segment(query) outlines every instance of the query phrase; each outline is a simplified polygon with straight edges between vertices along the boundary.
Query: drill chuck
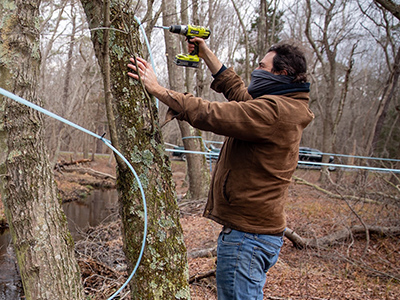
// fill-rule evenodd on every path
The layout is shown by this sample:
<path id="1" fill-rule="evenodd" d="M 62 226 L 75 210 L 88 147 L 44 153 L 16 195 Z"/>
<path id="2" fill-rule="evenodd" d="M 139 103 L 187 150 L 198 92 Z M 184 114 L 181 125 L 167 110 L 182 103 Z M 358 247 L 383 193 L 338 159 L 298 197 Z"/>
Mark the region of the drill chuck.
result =
<path id="1" fill-rule="evenodd" d="M 169 27 L 169 30 L 170 32 L 179 34 L 187 36 L 186 35 L 188 30 L 188 26 L 182 25 L 173 25 Z"/>

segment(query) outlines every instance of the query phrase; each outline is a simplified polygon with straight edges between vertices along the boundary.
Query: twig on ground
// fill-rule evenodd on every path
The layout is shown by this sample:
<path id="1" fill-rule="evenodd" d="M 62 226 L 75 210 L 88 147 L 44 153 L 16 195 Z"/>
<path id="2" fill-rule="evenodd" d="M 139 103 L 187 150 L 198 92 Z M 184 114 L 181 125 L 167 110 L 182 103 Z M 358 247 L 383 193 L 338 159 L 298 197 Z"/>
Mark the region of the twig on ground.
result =
<path id="1" fill-rule="evenodd" d="M 213 276 L 217 275 L 216 274 L 216 270 L 214 269 L 215 270 L 211 270 L 205 273 L 201 273 L 197 274 L 194 275 L 189 278 L 189 282 L 190 284 L 196 281 L 198 281 L 205 278 Z"/>

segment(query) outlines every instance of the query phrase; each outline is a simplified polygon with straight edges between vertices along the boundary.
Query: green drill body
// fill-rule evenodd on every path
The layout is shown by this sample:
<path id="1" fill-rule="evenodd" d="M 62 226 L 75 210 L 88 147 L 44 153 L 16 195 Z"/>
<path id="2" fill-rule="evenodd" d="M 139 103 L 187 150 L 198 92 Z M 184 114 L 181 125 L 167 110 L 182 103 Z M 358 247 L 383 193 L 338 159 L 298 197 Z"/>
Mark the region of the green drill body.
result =
<path id="1" fill-rule="evenodd" d="M 171 31 L 170 32 L 186 36 L 190 44 L 190 40 L 195 37 L 206 39 L 211 35 L 211 31 L 207 28 L 199 26 L 187 25 L 173 25 L 169 27 L 159 26 L 155 26 L 156 28 L 160 28 Z M 179 66 L 181 66 L 197 68 L 200 60 L 198 56 L 199 50 L 198 46 L 195 42 L 195 49 L 191 53 L 187 54 L 179 54 L 175 56 L 174 62 Z"/>

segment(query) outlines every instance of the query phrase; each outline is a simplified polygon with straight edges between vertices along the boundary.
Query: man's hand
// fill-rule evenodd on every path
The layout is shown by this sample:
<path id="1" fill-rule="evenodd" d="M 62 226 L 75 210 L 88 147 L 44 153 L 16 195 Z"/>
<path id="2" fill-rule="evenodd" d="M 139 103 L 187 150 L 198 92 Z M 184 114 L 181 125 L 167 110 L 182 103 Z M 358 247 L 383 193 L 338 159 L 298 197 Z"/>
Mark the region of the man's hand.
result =
<path id="1" fill-rule="evenodd" d="M 180 104 L 169 96 L 167 89 L 158 84 L 156 75 L 150 63 L 140 57 L 136 57 L 136 62 L 134 57 L 130 59 L 131 64 L 128 64 L 128 68 L 129 68 L 134 72 L 128 72 L 128 76 L 136 80 L 141 80 L 145 87 L 148 92 L 157 98 L 176 112 L 180 112 L 182 110 Z"/>
<path id="2" fill-rule="evenodd" d="M 153 69 L 150 63 L 143 59 L 144 58 L 137 57 L 135 63 L 135 58 L 129 58 L 132 64 L 128 64 L 128 68 L 129 68 L 134 72 L 128 72 L 128 76 L 129 76 L 136 80 L 141 80 L 145 87 L 148 92 L 153 95 L 157 97 L 157 95 L 163 88 L 158 83 L 157 78 Z M 136 66 L 137 63 L 137 68 Z"/>
<path id="3" fill-rule="evenodd" d="M 212 51 L 209 48 L 205 42 L 205 40 L 201 38 L 195 37 L 189 41 L 192 42 L 188 44 L 188 51 L 191 52 L 193 51 L 195 47 L 193 43 L 197 44 L 199 48 L 199 51 L 198 56 L 204 60 L 212 74 L 216 74 L 220 69 L 222 66 L 222 64 Z"/>
<path id="4" fill-rule="evenodd" d="M 206 53 L 210 52 L 210 50 L 205 42 L 205 40 L 201 38 L 197 37 L 193 37 L 190 41 L 188 39 L 188 50 L 190 54 L 195 48 L 195 44 L 197 44 L 199 48 L 199 52 L 198 55 L 199 57 L 204 59 L 204 57 L 206 54 Z"/>

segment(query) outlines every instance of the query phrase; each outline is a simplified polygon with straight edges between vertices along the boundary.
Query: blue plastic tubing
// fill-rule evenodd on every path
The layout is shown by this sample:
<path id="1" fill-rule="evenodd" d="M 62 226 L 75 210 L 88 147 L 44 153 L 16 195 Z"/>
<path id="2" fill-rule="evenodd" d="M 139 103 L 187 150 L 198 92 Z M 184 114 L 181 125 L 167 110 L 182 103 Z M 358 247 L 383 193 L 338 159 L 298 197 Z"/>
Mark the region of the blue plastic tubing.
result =
<path id="1" fill-rule="evenodd" d="M 102 141 L 125 162 L 134 175 L 135 178 L 139 186 L 142 198 L 144 210 L 144 227 L 142 243 L 138 259 L 134 268 L 132 272 L 124 284 L 110 297 L 107 299 L 110 300 L 115 297 L 125 288 L 136 272 L 140 264 L 140 262 L 143 256 L 146 241 L 148 224 L 147 217 L 147 207 L 146 200 L 142 184 L 136 172 L 132 166 L 126 158 L 114 147 L 112 145 L 110 141 L 80 126 L 57 115 L 45 109 L 1 88 L 0 89 L 0 94 L 13 100 L 21 104 L 25 105 L 42 113 L 48 116 L 66 124 L 95 137 Z"/>
<path id="2" fill-rule="evenodd" d="M 103 141 L 107 147 L 108 147 L 122 159 L 127 165 L 132 172 L 139 186 L 142 198 L 144 210 L 144 226 L 142 243 L 138 259 L 132 272 L 124 284 L 111 296 L 106 300 L 110 300 L 116 297 L 128 284 L 133 277 L 137 270 L 140 264 L 141 259 L 142 259 L 145 247 L 148 228 L 147 205 L 145 196 L 142 184 L 136 172 L 132 166 L 126 158 L 114 147 L 112 145 L 110 141 L 84 128 L 49 111 L 22 98 L 13 94 L 6 90 L 0 88 L 0 94 L 13 100 L 21 104 L 25 105 L 59 121 L 64 123 Z M 142 25 L 137 17 L 135 15 L 135 20 L 137 21 L 144 36 L 146 44 L 148 48 L 153 69 L 155 69 L 154 63 L 150 46 Z M 157 101 L 157 109 L 158 107 L 158 99 Z"/>

